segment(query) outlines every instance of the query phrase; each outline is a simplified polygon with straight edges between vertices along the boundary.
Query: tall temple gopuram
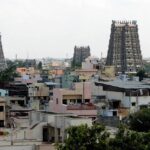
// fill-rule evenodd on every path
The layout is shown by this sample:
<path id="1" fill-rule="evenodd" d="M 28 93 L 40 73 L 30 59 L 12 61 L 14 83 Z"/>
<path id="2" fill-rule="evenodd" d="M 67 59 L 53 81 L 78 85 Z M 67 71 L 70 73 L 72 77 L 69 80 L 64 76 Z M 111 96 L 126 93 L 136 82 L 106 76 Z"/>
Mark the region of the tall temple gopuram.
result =
<path id="1" fill-rule="evenodd" d="M 7 66 L 5 60 L 2 46 L 1 35 L 0 36 L 0 71 L 4 70 L 6 67 Z"/>
<path id="2" fill-rule="evenodd" d="M 106 65 L 109 66 L 115 66 L 116 72 L 119 73 L 128 73 L 130 72 L 135 73 L 140 69 L 143 67 L 141 50 L 140 48 L 140 44 L 138 32 L 138 26 L 136 21 L 112 21 L 110 38 L 109 42 L 108 55 L 107 53 Z"/>

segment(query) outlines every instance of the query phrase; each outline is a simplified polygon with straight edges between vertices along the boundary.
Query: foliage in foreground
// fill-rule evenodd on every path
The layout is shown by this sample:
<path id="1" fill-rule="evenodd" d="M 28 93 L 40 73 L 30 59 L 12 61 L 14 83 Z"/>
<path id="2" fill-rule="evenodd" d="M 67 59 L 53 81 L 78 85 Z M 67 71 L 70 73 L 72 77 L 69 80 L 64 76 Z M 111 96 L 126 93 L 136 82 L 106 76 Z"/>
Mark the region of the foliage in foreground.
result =
<path id="1" fill-rule="evenodd" d="M 89 127 L 86 125 L 81 125 L 79 126 L 73 126 L 68 129 L 67 128 L 68 137 L 65 141 L 65 142 L 64 146 L 63 144 L 59 145 L 58 150 L 91 150 L 102 149 L 106 149 L 107 145 L 107 139 L 109 136 L 110 135 L 106 132 L 104 127 L 100 125 L 95 125 L 91 127 Z"/>
<path id="2" fill-rule="evenodd" d="M 130 129 L 140 132 L 146 132 L 150 131 L 150 109 L 148 108 L 144 109 L 142 109 L 130 116 L 129 120 L 130 122 L 129 127 L 130 125 Z"/>
<path id="3" fill-rule="evenodd" d="M 13 81 L 14 77 L 18 76 L 18 74 L 17 74 L 15 69 L 16 69 L 14 65 L 12 65 L 8 66 L 5 70 L 1 71 L 0 72 L 0 83 L 6 82 Z"/>
<path id="4" fill-rule="evenodd" d="M 110 137 L 108 132 L 106 132 L 104 127 L 100 125 L 95 125 L 91 127 L 89 127 L 86 125 L 82 125 L 80 126 L 75 126 L 71 127 L 67 130 L 68 134 L 68 137 L 63 144 L 59 144 L 57 148 L 59 150 L 149 150 L 150 148 L 150 132 L 138 132 L 129 130 L 122 126 L 120 127 L 118 132 L 114 138 L 112 138 Z"/>

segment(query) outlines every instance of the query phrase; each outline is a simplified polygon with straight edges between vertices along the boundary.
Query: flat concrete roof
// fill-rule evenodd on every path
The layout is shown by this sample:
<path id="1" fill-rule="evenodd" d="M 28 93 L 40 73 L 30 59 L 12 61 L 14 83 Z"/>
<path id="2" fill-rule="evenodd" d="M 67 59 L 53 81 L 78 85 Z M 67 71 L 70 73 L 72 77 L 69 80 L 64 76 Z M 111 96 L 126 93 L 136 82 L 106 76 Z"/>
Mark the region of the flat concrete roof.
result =
<path id="1" fill-rule="evenodd" d="M 115 81 L 103 82 L 95 82 L 96 85 L 103 85 L 101 86 L 105 85 L 119 88 L 124 89 L 136 89 L 134 90 L 139 89 L 150 89 L 150 85 L 140 82 L 136 81 L 129 81 L 117 80 L 113 80 Z"/>

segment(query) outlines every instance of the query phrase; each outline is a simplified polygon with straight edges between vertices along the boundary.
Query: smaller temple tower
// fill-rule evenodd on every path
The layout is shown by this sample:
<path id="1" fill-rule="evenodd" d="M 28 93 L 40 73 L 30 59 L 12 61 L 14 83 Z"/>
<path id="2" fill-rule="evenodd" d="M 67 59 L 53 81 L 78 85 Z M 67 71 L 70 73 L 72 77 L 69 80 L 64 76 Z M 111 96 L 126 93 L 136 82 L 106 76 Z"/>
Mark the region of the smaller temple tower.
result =
<path id="1" fill-rule="evenodd" d="M 73 64 L 75 66 L 80 66 L 81 65 L 83 61 L 85 61 L 86 58 L 90 56 L 90 47 L 89 46 L 85 47 L 82 46 L 80 47 L 75 46 L 74 49 Z"/>
<path id="2" fill-rule="evenodd" d="M 7 67 L 5 60 L 3 50 L 1 38 L 1 33 L 0 36 L 0 71 L 4 70 L 5 68 L 6 70 L 6 65 Z"/>

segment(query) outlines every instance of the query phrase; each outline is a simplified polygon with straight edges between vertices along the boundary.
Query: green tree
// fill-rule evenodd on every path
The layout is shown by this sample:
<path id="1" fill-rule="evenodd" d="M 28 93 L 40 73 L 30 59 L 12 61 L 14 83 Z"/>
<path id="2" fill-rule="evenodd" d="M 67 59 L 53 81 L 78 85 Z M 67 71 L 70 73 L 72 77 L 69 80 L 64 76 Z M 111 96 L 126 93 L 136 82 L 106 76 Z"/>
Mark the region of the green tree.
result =
<path id="1" fill-rule="evenodd" d="M 37 66 L 38 69 L 41 70 L 42 70 L 42 62 L 40 61 Z"/>
<path id="2" fill-rule="evenodd" d="M 150 109 L 148 108 L 144 108 L 146 109 L 142 109 L 135 113 L 130 116 L 129 119 L 130 124 L 129 125 L 131 129 L 137 131 L 141 132 L 145 132 L 150 131 Z"/>
<path id="3" fill-rule="evenodd" d="M 115 137 L 110 137 L 108 133 L 109 132 L 106 132 L 104 127 L 100 125 L 95 125 L 91 127 L 89 127 L 86 125 L 82 125 L 78 126 L 74 126 L 67 129 L 68 137 L 63 144 L 59 144 L 57 148 L 59 150 L 150 150 L 150 132 L 139 132 L 131 130 L 130 130 L 126 127 L 121 125 L 118 130 L 118 132 Z"/>
<path id="4" fill-rule="evenodd" d="M 14 65 L 10 65 L 4 70 L 0 71 L 0 83 L 5 83 L 11 81 L 12 81 L 15 79 L 13 78 L 18 76 L 18 74 L 16 72 L 16 66 Z"/>
<path id="5" fill-rule="evenodd" d="M 139 81 L 142 81 L 145 76 L 146 78 L 146 73 L 144 69 L 142 69 L 138 71 L 136 75 L 139 76 Z"/>
<path id="6" fill-rule="evenodd" d="M 118 132 L 115 138 L 109 139 L 109 143 L 108 150 L 149 150 L 150 148 L 150 132 L 146 133 L 133 131 L 125 128 L 123 127 L 121 127 Z"/>
<path id="7" fill-rule="evenodd" d="M 102 150 L 107 150 L 107 140 L 109 136 L 109 135 L 105 130 L 104 126 L 99 125 L 95 125 L 91 127 L 89 127 L 86 125 L 82 125 L 78 126 L 73 126 L 68 129 L 67 128 L 68 137 L 65 141 L 64 144 L 60 144 L 58 147 L 58 150 L 99 150 L 104 149 Z"/>

